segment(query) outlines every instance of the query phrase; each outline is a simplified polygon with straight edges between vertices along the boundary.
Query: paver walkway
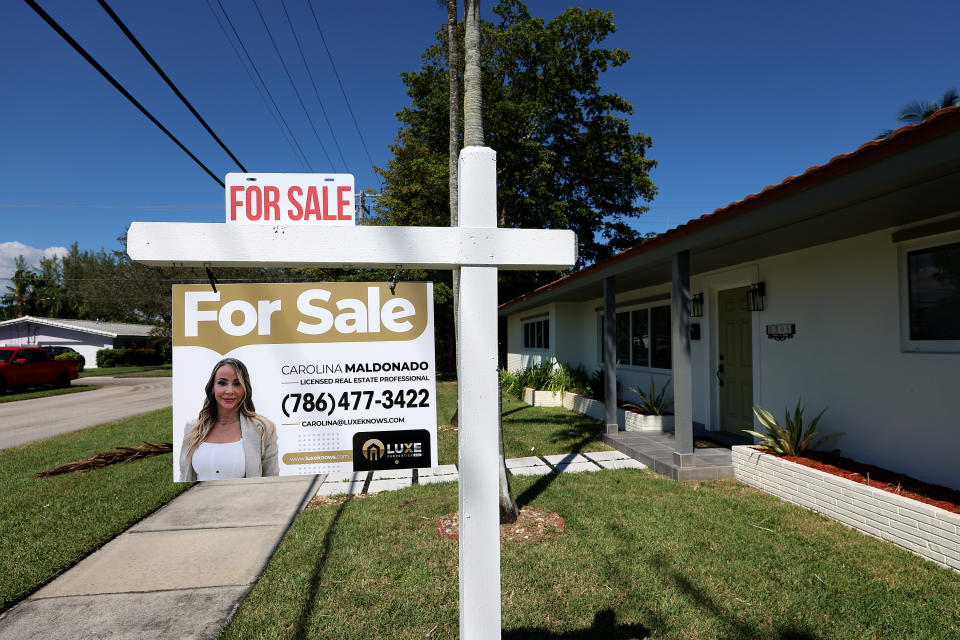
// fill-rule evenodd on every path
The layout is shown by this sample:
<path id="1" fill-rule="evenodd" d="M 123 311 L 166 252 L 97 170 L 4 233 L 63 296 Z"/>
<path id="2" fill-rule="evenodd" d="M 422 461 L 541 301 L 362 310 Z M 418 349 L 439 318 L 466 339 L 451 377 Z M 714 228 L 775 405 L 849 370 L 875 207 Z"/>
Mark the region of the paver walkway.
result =
<path id="1" fill-rule="evenodd" d="M 430 469 L 368 472 L 319 476 L 201 482 L 110 542 L 0 617 L 0 640 L 109 638 L 118 640 L 177 639 L 215 639 L 258 578 L 295 517 L 315 495 L 374 493 L 416 485 L 458 480 L 456 465 L 444 465 Z M 645 466 L 617 451 L 509 459 L 507 465 L 515 475 L 544 475 L 557 472 L 581 472 Z"/>
<path id="2" fill-rule="evenodd" d="M 458 471 L 456 465 L 442 465 L 434 468 L 414 470 L 404 469 L 380 471 L 328 474 L 318 491 L 317 495 L 324 495 L 374 493 L 408 487 L 414 484 L 428 484 L 458 481 Z M 578 454 L 562 454 L 508 459 L 505 463 L 513 475 L 541 476 L 557 472 L 575 472 L 598 471 L 603 469 L 646 468 L 644 464 L 619 451 L 603 451 Z"/>

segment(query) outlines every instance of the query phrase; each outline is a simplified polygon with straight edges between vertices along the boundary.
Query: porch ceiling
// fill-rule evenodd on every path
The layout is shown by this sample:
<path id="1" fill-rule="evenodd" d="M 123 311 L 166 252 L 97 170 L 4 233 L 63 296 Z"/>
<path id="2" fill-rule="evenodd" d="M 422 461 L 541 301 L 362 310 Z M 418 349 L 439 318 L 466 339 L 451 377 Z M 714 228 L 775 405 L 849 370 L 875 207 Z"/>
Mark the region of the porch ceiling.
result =
<path id="1" fill-rule="evenodd" d="M 918 222 L 960 210 L 960 124 L 960 110 L 950 118 L 952 130 L 876 159 L 858 157 L 872 150 L 859 151 L 825 165 L 819 174 L 812 170 L 718 212 L 669 231 L 661 237 L 529 294 L 502 305 L 501 316 L 551 302 L 579 302 L 602 297 L 602 281 L 609 276 L 616 276 L 616 289 L 621 291 L 670 282 L 672 254 L 689 249 L 692 275 L 889 228 Z M 848 165 L 856 159 L 861 160 L 853 168 Z"/>

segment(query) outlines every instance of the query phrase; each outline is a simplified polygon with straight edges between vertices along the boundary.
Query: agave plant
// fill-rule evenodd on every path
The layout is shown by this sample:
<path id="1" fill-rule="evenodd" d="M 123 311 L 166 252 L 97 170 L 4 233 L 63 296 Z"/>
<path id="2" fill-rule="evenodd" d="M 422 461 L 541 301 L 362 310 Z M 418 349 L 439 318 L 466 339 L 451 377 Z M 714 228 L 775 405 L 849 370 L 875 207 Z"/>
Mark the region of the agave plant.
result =
<path id="1" fill-rule="evenodd" d="M 672 379 L 667 379 L 659 393 L 656 392 L 655 382 L 651 378 L 649 393 L 634 387 L 627 387 L 628 391 L 638 396 L 639 402 L 628 402 L 623 404 L 625 408 L 633 409 L 644 415 L 663 415 L 669 412 L 673 404 L 673 400 L 672 396 L 667 396 L 666 391 Z"/>
<path id="2" fill-rule="evenodd" d="M 825 407 L 805 428 L 803 417 L 804 410 L 799 400 L 791 416 L 789 409 L 785 409 L 785 418 L 782 427 L 770 412 L 755 406 L 753 410 L 758 420 L 766 429 L 767 434 L 744 429 L 744 432 L 761 439 L 759 445 L 776 453 L 789 456 L 801 456 L 806 449 L 813 449 L 830 439 L 844 434 L 838 433 L 821 436 L 818 440 L 814 441 L 817 436 L 816 427 L 826 409 Z"/>

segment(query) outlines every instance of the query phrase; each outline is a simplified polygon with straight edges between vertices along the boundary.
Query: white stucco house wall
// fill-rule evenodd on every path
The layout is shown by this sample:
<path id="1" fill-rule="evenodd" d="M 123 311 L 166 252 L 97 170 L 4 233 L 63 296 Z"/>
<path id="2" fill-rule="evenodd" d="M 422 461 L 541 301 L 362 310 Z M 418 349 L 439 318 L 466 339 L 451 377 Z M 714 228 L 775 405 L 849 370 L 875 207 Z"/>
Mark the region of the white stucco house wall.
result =
<path id="1" fill-rule="evenodd" d="M 954 488 L 960 488 L 960 412 L 956 398 L 960 387 L 960 106 L 943 110 L 925 123 L 901 128 L 885 140 L 876 140 L 614 256 L 501 305 L 500 312 L 507 320 L 507 367 L 514 371 L 548 358 L 594 370 L 603 368 L 604 286 L 612 287 L 616 321 L 616 379 L 623 388 L 676 381 L 679 371 L 689 378 L 689 392 L 677 394 L 678 425 L 682 409 L 709 430 L 755 429 L 750 406 L 764 407 L 779 417 L 801 399 L 809 419 L 826 407 L 819 431 L 845 433 L 828 444 L 844 456 Z"/>
<path id="2" fill-rule="evenodd" d="M 148 336 L 154 325 L 101 322 L 86 320 L 54 319 L 29 316 L 25 316 L 0 322 L 0 346 L 62 346 L 71 348 L 85 357 L 87 369 L 96 368 L 96 354 L 99 349 L 152 347 L 154 341 Z"/>

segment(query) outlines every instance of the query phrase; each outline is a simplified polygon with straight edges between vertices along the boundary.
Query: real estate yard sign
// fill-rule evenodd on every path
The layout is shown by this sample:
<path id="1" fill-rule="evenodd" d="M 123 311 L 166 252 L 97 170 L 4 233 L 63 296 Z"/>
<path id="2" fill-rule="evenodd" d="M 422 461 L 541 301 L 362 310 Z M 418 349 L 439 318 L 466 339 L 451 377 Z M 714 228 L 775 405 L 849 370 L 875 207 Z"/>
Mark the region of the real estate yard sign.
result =
<path id="1" fill-rule="evenodd" d="M 180 479 L 179 461 L 186 425 L 196 419 L 205 399 L 205 388 L 216 364 L 227 356 L 243 361 L 248 371 L 256 411 L 276 424 L 280 476 L 436 466 L 436 391 L 432 283 L 399 282 L 392 294 L 387 283 L 342 283 L 249 284 L 219 285 L 216 292 L 206 285 L 177 285 L 173 291 L 173 404 L 174 480 Z"/>

